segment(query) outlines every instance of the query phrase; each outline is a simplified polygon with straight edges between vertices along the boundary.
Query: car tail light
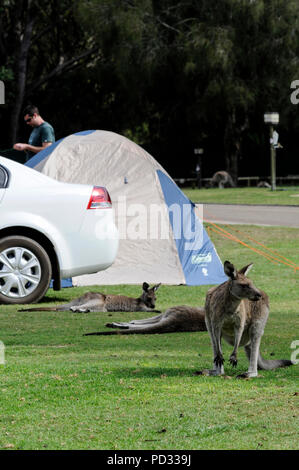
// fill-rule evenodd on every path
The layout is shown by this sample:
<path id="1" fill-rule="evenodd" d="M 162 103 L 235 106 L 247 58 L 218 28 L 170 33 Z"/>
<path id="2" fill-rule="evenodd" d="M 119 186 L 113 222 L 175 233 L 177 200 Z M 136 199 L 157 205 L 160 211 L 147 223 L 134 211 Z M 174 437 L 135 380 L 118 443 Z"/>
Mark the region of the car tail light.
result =
<path id="1" fill-rule="evenodd" d="M 110 196 L 108 192 L 105 187 L 94 186 L 92 192 L 87 208 L 88 209 L 98 209 L 111 208 L 112 204 Z"/>

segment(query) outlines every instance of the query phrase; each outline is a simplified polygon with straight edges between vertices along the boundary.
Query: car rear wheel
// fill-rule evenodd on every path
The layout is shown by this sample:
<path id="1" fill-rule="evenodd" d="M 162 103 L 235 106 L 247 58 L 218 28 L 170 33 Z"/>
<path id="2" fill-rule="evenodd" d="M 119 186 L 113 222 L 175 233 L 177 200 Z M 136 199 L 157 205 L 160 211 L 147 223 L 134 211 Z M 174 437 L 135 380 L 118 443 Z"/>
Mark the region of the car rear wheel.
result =
<path id="1" fill-rule="evenodd" d="M 11 304 L 20 304 L 36 302 L 42 298 L 48 289 L 52 273 L 51 263 L 49 257 L 43 247 L 35 241 L 29 238 L 21 236 L 9 236 L 0 240 L 0 303 Z"/>

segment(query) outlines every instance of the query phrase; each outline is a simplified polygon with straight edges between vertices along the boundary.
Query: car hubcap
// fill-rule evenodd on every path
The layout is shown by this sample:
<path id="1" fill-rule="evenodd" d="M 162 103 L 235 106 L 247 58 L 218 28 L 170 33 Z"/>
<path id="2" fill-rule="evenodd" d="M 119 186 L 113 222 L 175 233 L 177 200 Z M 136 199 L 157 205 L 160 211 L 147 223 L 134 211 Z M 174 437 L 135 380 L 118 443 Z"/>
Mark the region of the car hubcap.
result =
<path id="1" fill-rule="evenodd" d="M 41 281 L 41 267 L 38 259 L 31 251 L 23 247 L 12 247 L 0 252 L 0 294 L 1 294 L 10 298 L 18 298 L 25 297 L 33 292 Z"/>

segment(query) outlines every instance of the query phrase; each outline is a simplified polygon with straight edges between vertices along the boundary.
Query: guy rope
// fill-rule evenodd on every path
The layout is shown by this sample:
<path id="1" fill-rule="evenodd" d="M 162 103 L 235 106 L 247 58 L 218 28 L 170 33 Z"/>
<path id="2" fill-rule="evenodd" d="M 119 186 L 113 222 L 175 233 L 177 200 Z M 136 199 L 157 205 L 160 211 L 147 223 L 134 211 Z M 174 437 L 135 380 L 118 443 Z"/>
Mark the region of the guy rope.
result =
<path id="1" fill-rule="evenodd" d="M 206 220 L 204 221 L 209 224 L 207 227 L 207 232 L 214 232 L 221 236 L 231 240 L 240 244 L 250 249 L 255 252 L 264 257 L 274 264 L 278 264 L 280 263 L 288 266 L 292 268 L 295 272 L 299 270 L 299 266 L 289 259 L 281 255 L 275 250 L 269 248 L 262 243 L 256 240 L 252 237 L 237 229 L 230 227 L 231 231 L 242 235 L 242 239 L 244 237 L 256 244 L 262 247 L 264 249 L 259 249 L 252 246 L 242 240 L 235 235 L 231 233 L 227 230 L 210 221 Z"/>

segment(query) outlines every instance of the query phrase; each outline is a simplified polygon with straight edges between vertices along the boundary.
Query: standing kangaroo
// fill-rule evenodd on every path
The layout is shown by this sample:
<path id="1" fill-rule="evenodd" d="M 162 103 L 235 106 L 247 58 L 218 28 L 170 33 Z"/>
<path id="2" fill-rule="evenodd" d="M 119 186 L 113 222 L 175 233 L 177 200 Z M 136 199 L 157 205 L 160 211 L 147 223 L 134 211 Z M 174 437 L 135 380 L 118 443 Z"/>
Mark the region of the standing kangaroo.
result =
<path id="1" fill-rule="evenodd" d="M 22 309 L 18 311 L 67 311 L 69 310 L 73 312 L 83 313 L 92 312 L 133 312 L 140 311 L 162 313 L 158 310 L 154 310 L 156 299 L 155 293 L 160 286 L 160 283 L 151 288 L 145 281 L 142 286 L 143 291 L 140 297 L 136 298 L 133 298 L 121 295 L 106 295 L 101 293 L 91 292 L 87 292 L 82 296 L 66 304 L 55 307 L 43 307 L 26 309 Z"/>
<path id="2" fill-rule="evenodd" d="M 237 376 L 237 378 L 244 378 L 255 377 L 258 375 L 257 368 L 268 370 L 292 365 L 294 363 L 289 360 L 264 360 L 259 353 L 260 344 L 269 313 L 269 302 L 267 294 L 256 288 L 251 280 L 246 277 L 253 264 L 246 266 L 237 272 L 235 268 L 229 261 L 225 261 L 224 266 L 224 270 L 229 280 L 218 286 L 210 289 L 207 294 L 205 308 L 205 317 L 206 323 L 211 339 L 214 354 L 213 369 L 203 372 L 209 375 L 220 375 L 224 374 L 224 360 L 221 347 L 221 337 L 223 336 L 228 343 L 234 346 L 233 351 L 230 357 L 230 362 L 233 366 L 237 366 L 237 352 L 239 345 L 244 346 L 246 354 L 249 360 L 249 366 L 248 371 Z"/>
<path id="3" fill-rule="evenodd" d="M 122 330 L 114 331 L 109 331 L 88 333 L 83 336 L 96 335 L 112 335 L 121 334 L 125 335 L 130 334 L 156 334 L 179 332 L 207 331 L 205 320 L 205 312 L 203 308 L 198 308 L 186 306 L 176 306 L 168 309 L 163 313 L 154 317 L 138 320 L 133 320 L 129 322 L 113 323 L 107 323 L 106 326 L 113 328 L 119 328 Z"/>

